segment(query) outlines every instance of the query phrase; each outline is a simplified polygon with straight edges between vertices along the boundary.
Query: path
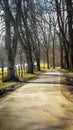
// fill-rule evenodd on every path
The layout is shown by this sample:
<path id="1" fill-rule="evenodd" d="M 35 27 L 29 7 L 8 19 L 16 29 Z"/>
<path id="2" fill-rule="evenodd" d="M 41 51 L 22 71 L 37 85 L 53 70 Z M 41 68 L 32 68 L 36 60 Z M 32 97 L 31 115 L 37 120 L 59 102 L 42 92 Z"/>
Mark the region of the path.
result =
<path id="1" fill-rule="evenodd" d="M 70 102 L 62 95 L 61 91 L 61 87 L 62 85 L 60 83 L 61 74 L 57 71 L 56 70 L 52 71 L 50 70 L 49 72 L 47 69 L 46 73 L 42 74 L 39 78 L 32 80 L 31 80 L 26 84 L 9 95 L 3 99 L 0 103 L 0 130 L 73 130 L 73 103 Z"/>

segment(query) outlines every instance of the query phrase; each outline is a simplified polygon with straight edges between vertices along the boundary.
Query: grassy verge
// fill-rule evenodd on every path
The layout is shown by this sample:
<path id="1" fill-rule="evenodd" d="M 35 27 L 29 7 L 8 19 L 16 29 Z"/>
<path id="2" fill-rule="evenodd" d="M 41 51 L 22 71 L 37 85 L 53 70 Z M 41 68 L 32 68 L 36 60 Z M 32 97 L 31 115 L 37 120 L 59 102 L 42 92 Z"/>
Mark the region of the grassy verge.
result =
<path id="1" fill-rule="evenodd" d="M 73 87 L 73 71 L 68 70 L 59 68 L 57 68 L 58 71 L 62 73 L 65 78 L 65 81 L 67 85 L 72 85 Z"/>
<path id="2" fill-rule="evenodd" d="M 4 89 L 16 84 L 15 82 L 9 82 L 3 83 L 1 80 L 0 83 L 0 90 L 3 89 Z"/>
<path id="3" fill-rule="evenodd" d="M 62 93 L 66 98 L 67 99 L 72 102 L 73 102 L 73 71 L 68 70 L 64 69 L 57 68 L 58 71 L 62 73 L 65 77 L 65 79 L 64 80 L 66 85 L 62 85 L 61 89 Z"/>
<path id="4" fill-rule="evenodd" d="M 4 89 L 16 84 L 15 82 L 9 82 L 3 83 L 2 80 L 2 71 L 0 69 L 0 90 Z M 4 78 L 7 74 L 7 70 L 4 70 Z"/>
<path id="5" fill-rule="evenodd" d="M 67 76 L 73 77 L 73 71 L 68 70 L 64 69 L 62 69 L 59 67 L 55 69 L 57 69 L 57 70 Z"/>
<path id="6" fill-rule="evenodd" d="M 3 83 L 1 79 L 0 80 L 0 90 L 7 88 L 11 86 L 13 86 L 17 84 L 16 82 L 9 82 Z M 28 74 L 28 73 L 23 76 L 23 80 L 25 80 L 25 81 L 34 77 L 42 73 L 44 71 L 38 71 L 34 72 L 34 74 Z M 20 78 L 21 78 L 21 77 L 20 76 Z"/>
<path id="7" fill-rule="evenodd" d="M 29 79 L 34 77 L 42 73 L 44 71 L 35 71 L 34 74 L 28 74 L 28 73 L 23 76 L 24 79 Z"/>

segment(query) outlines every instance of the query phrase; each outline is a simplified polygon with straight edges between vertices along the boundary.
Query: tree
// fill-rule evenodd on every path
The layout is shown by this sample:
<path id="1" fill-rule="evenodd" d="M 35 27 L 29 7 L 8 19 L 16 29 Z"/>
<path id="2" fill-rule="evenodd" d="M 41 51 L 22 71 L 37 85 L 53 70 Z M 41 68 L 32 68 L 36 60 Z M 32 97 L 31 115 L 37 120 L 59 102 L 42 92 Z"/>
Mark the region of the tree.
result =
<path id="1" fill-rule="evenodd" d="M 63 46 L 60 47 L 64 47 L 65 59 L 65 61 L 64 65 L 66 69 L 73 69 L 73 52 L 72 54 L 73 46 L 73 42 L 72 44 L 73 38 L 73 28 L 72 30 L 73 22 L 73 18 L 72 15 L 73 17 L 72 11 L 73 9 L 72 2 L 73 4 L 72 0 L 68 1 L 70 0 L 67 0 L 65 3 L 65 0 L 60 0 L 60 2 L 57 0 L 55 0 L 56 4 L 56 8 L 57 14 L 58 22 L 60 33 L 61 39 L 63 39 L 62 42 L 63 42 Z"/>
<path id="2" fill-rule="evenodd" d="M 17 39 L 16 30 L 14 27 L 13 32 L 14 33 L 12 37 L 11 34 L 11 27 L 12 29 L 11 22 L 11 16 L 9 11 L 10 11 L 9 7 L 9 3 L 8 0 L 7 1 L 3 1 L 1 4 L 3 8 L 5 16 L 4 18 L 5 20 L 5 31 L 6 29 L 5 38 L 5 45 L 7 53 L 8 67 L 8 75 L 6 79 L 4 79 L 4 81 L 11 80 L 17 80 L 18 82 L 18 79 L 15 75 L 15 68 L 14 70 L 15 66 L 15 60 L 17 45 Z M 16 19 L 17 17 L 18 13 L 17 15 L 16 13 Z"/>
<path id="3" fill-rule="evenodd" d="M 66 0 L 66 5 L 67 11 L 68 25 L 68 32 L 69 38 L 68 41 L 69 39 L 69 43 L 70 55 L 70 69 L 73 69 L 73 1 L 71 0 Z"/>

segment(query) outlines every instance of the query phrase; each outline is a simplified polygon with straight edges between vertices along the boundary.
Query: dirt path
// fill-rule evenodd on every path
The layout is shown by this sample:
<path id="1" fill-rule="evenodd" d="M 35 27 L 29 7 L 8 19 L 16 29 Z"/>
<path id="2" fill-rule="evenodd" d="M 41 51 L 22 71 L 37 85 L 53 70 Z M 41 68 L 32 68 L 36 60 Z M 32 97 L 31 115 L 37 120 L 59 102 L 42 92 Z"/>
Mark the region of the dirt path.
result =
<path id="1" fill-rule="evenodd" d="M 0 102 L 0 130 L 73 130 L 73 103 L 68 101 L 62 94 L 61 90 L 62 84 L 60 84 L 61 74 L 57 71 L 56 70 L 50 71 L 47 70 L 46 73 L 43 74 L 38 78 L 34 80 L 31 80 L 26 84 L 11 94 L 9 95 Z"/>

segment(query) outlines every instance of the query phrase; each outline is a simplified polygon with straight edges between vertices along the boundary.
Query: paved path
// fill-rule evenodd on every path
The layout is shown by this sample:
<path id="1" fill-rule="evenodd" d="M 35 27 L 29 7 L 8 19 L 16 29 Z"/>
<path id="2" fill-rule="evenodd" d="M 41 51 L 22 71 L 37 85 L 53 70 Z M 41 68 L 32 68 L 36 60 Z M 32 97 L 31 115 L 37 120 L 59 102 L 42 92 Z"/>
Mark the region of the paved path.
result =
<path id="1" fill-rule="evenodd" d="M 49 72 L 47 69 L 46 73 L 42 74 L 38 79 L 32 80 L 31 80 L 26 84 L 20 88 L 3 99 L 0 103 L 0 130 L 73 130 L 73 104 L 70 102 L 62 95 L 61 90 L 60 90 L 62 85 L 60 83 L 61 74 L 57 71 L 56 70 L 52 71 L 50 70 Z"/>

